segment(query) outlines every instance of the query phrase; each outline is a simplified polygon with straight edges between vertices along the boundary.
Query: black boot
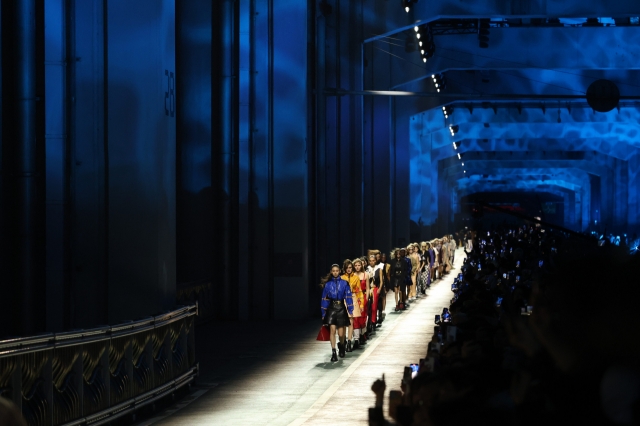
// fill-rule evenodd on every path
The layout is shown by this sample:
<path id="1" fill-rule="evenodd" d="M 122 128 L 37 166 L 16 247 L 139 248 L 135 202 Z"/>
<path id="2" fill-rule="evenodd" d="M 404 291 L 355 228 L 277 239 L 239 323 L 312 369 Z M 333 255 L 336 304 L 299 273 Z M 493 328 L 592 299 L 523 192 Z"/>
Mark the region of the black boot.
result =
<path id="1" fill-rule="evenodd" d="M 338 343 L 338 353 L 339 357 L 344 358 L 346 354 L 345 353 L 345 343 Z"/>
<path id="2" fill-rule="evenodd" d="M 347 342 L 345 351 L 348 352 L 352 352 L 352 344 L 351 340 L 348 340 Z"/>
<path id="3" fill-rule="evenodd" d="M 353 350 L 359 349 L 360 348 L 359 339 L 355 339 L 353 345 Z"/>
<path id="4" fill-rule="evenodd" d="M 336 349 L 332 349 L 331 363 L 332 362 L 336 362 L 338 361 L 338 357 L 336 353 Z"/>

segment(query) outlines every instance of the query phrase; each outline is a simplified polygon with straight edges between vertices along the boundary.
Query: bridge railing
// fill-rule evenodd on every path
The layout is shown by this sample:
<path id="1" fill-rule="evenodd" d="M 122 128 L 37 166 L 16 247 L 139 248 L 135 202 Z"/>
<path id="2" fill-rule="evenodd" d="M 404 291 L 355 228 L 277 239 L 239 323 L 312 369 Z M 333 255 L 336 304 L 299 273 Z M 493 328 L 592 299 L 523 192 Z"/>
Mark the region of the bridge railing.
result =
<path id="1" fill-rule="evenodd" d="M 172 393 L 196 379 L 199 365 L 195 362 L 195 320 L 198 310 L 197 304 L 183 307 L 161 315 L 117 325 L 63 333 L 54 333 L 0 341 L 0 395 L 13 401 L 22 412 L 29 425 L 96 425 L 108 423 Z"/>

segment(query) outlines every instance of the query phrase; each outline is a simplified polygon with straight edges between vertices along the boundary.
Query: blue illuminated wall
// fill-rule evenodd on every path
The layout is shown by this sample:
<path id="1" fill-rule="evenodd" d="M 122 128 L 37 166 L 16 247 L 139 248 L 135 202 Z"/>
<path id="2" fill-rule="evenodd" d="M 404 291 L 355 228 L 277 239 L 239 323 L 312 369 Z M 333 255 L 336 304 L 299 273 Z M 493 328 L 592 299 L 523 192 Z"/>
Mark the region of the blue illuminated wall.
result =
<path id="1" fill-rule="evenodd" d="M 176 180 L 175 169 L 175 11 L 174 0 L 144 0 L 132 3 L 125 1 L 109 1 L 107 11 L 108 38 L 107 60 L 107 84 L 108 190 L 109 286 L 109 316 L 112 321 L 126 319 L 141 311 L 157 311 L 172 307 L 175 302 L 175 184 Z"/>
<path id="2" fill-rule="evenodd" d="M 68 269 L 67 286 L 69 318 L 67 326 L 86 327 L 148 315 L 173 307 L 175 300 L 176 263 L 175 211 L 176 207 L 175 140 L 175 24 L 173 0 L 131 2 L 112 0 L 108 1 L 76 2 L 64 11 L 71 26 L 61 37 L 72 35 L 63 45 L 71 49 L 69 54 L 76 59 L 65 78 L 72 101 L 69 111 L 70 152 L 54 145 L 55 140 L 48 141 L 48 164 L 53 174 L 56 155 L 69 163 L 65 230 L 68 240 Z M 47 85 L 49 103 L 61 99 L 55 84 Z M 55 23 L 60 18 L 52 10 L 46 18 Z M 54 126 L 56 115 L 50 113 L 47 117 Z M 57 262 L 54 256 L 49 255 L 49 262 Z M 61 178 L 48 177 L 51 183 Z M 55 79 L 55 69 L 49 75 Z"/>
<path id="3" fill-rule="evenodd" d="M 589 108 L 557 108 L 545 110 L 541 108 L 511 108 L 503 105 L 496 108 L 469 108 L 461 103 L 451 103 L 454 111 L 446 120 L 441 110 L 435 109 L 414 116 L 410 122 L 412 154 L 411 164 L 412 220 L 429 225 L 442 218 L 442 210 L 450 207 L 443 201 L 452 191 L 469 193 L 471 187 L 478 192 L 490 191 L 496 181 L 503 180 L 506 187 L 534 192 L 547 186 L 567 189 L 573 192 L 575 207 L 566 205 L 567 211 L 580 211 L 578 215 L 566 216 L 564 226 L 583 231 L 599 226 L 616 232 L 636 228 L 638 224 L 637 198 L 639 189 L 636 174 L 638 147 L 636 140 L 638 111 L 634 108 L 623 108 L 605 114 L 595 113 Z M 596 219 L 590 207 L 595 203 L 604 206 Z M 591 186 L 595 175 L 602 184 L 596 190 Z M 458 126 L 457 133 L 452 136 L 448 126 Z M 446 209 L 451 223 L 453 212 Z"/>
<path id="4" fill-rule="evenodd" d="M 414 240 L 435 237 L 454 231 L 471 203 L 487 196 L 507 202 L 505 197 L 553 202 L 559 207 L 552 219 L 575 231 L 637 232 L 640 222 L 640 156 L 639 129 L 640 33 L 627 17 L 640 15 L 640 4 L 634 0 L 609 1 L 420 1 L 406 14 L 398 0 L 327 0 L 321 9 L 315 0 L 139 0 L 92 0 L 71 2 L 56 0 L 44 2 L 46 176 L 47 316 L 49 328 L 84 327 L 153 314 L 174 305 L 176 290 L 202 284 L 209 289 L 209 304 L 216 319 L 295 319 L 316 314 L 318 280 L 330 266 L 374 248 L 386 251 Z M 406 48 L 415 28 L 443 17 L 454 19 L 509 18 L 506 25 L 491 27 L 489 48 L 479 49 L 476 34 L 437 35 L 435 56 L 423 64 L 417 51 Z M 595 113 L 584 100 L 585 89 L 596 79 L 614 80 L 626 98 L 609 113 Z M 613 16 L 616 26 L 572 27 L 542 18 L 593 16 Z M 447 89 L 436 93 L 430 76 L 440 72 L 447 78 Z M 415 96 L 387 96 L 389 90 L 414 92 Z M 442 113 L 443 104 L 454 109 L 447 118 Z"/>

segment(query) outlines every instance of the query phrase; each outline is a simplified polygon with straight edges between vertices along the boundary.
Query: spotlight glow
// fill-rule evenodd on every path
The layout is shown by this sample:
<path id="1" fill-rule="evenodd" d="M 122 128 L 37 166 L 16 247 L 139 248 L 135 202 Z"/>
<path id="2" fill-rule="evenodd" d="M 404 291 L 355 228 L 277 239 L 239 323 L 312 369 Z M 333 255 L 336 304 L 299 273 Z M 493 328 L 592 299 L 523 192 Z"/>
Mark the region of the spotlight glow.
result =
<path id="1" fill-rule="evenodd" d="M 435 75 L 430 76 L 433 78 L 435 78 Z"/>
<path id="2" fill-rule="evenodd" d="M 460 160 L 461 158 L 461 156 L 459 152 L 457 155 Z"/>
<path id="3" fill-rule="evenodd" d="M 423 50 L 421 50 L 421 54 L 424 55 L 425 51 Z"/>
<path id="4" fill-rule="evenodd" d="M 420 39 L 421 36 L 420 33 L 417 33 L 416 35 L 417 39 Z"/>
<path id="5" fill-rule="evenodd" d="M 457 146 L 455 142 L 453 142 L 454 151 L 455 150 L 457 150 Z"/>
<path id="6" fill-rule="evenodd" d="M 426 63 L 427 62 L 427 58 L 423 58 L 423 62 Z"/>
<path id="7" fill-rule="evenodd" d="M 419 41 L 419 45 L 421 48 L 423 44 L 422 41 Z"/>
<path id="8" fill-rule="evenodd" d="M 405 10 L 408 14 L 410 10 L 410 8 L 408 6 L 406 8 L 405 6 Z"/>

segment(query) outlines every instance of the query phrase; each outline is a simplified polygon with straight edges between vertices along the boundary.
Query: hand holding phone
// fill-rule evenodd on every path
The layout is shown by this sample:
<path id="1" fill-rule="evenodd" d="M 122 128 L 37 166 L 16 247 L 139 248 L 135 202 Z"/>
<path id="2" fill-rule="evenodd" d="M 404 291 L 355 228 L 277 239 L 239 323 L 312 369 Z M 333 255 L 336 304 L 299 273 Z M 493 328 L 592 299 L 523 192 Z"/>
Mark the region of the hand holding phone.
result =
<path id="1" fill-rule="evenodd" d="M 411 373 L 411 379 L 415 378 L 418 373 L 419 369 L 419 364 L 412 363 L 410 366 L 412 372 Z"/>
<path id="2" fill-rule="evenodd" d="M 396 415 L 397 407 L 401 405 L 402 401 L 402 392 L 397 390 L 391 390 L 389 393 L 389 416 L 395 420 L 396 420 Z"/>

